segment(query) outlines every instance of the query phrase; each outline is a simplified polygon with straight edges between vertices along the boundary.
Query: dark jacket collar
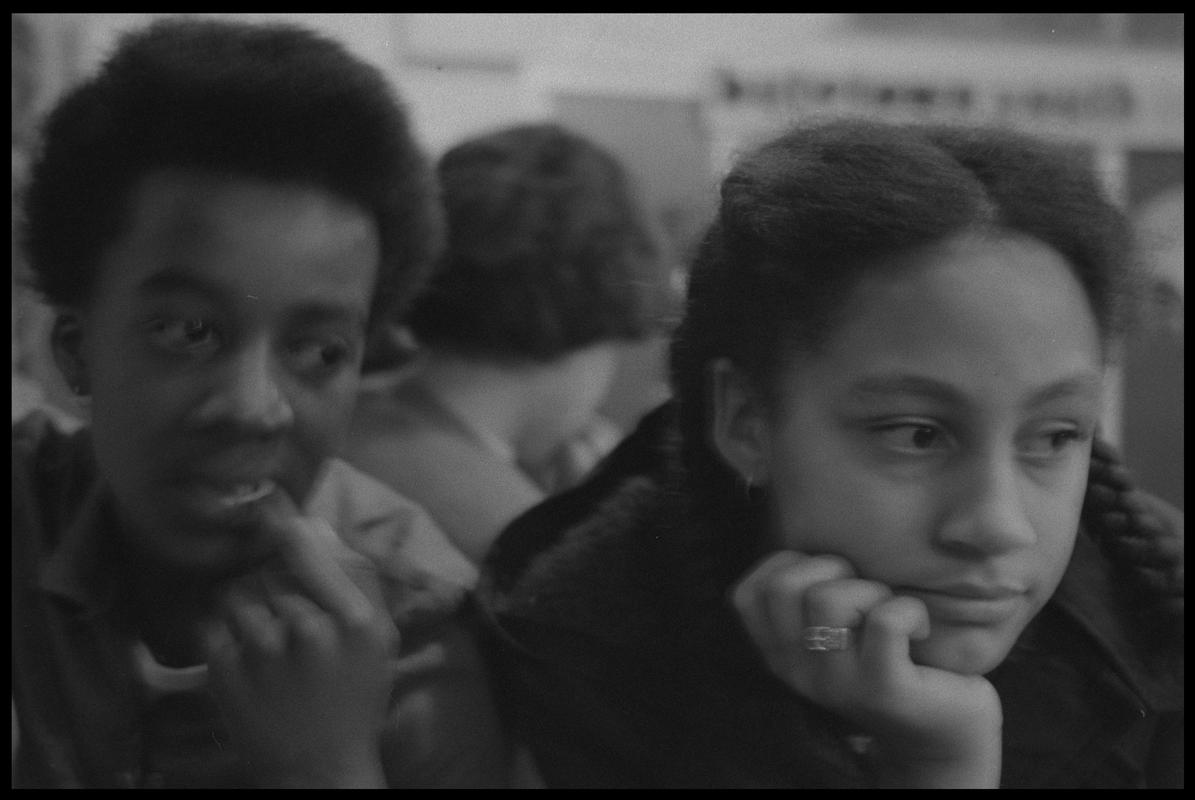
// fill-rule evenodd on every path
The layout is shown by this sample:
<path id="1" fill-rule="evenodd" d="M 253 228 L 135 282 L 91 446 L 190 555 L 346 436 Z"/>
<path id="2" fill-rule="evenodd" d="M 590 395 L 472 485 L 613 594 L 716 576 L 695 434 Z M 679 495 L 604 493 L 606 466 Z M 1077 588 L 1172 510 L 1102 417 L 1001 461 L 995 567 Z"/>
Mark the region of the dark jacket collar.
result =
<path id="1" fill-rule="evenodd" d="M 1084 531 L 1080 531 L 1068 569 L 1052 601 L 1071 621 L 1087 634 L 1102 657 L 1148 709 L 1161 712 L 1182 708 L 1185 701 L 1182 676 L 1174 671 L 1174 661 L 1144 639 L 1135 620 L 1135 614 L 1145 614 L 1149 611 L 1135 612 L 1133 600 L 1125 586 L 1117 582 L 1117 574 Z"/>

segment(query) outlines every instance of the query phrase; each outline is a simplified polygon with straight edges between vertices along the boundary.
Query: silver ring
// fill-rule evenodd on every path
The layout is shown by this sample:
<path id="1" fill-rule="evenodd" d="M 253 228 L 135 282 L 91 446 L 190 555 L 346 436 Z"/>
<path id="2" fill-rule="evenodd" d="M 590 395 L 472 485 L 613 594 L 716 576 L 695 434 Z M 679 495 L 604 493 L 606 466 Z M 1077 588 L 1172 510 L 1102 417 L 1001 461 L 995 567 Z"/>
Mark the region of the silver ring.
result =
<path id="1" fill-rule="evenodd" d="M 851 647 L 851 629 L 846 627 L 816 626 L 810 626 L 803 629 L 802 640 L 807 650 L 819 652 L 847 650 Z"/>

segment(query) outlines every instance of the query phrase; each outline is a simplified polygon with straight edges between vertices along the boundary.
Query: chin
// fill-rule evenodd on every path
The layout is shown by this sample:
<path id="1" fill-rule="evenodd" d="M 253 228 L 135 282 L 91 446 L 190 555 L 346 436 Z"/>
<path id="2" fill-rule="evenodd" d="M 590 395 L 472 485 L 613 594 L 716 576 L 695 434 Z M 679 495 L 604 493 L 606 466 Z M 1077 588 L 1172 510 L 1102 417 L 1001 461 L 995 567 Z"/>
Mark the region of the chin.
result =
<path id="1" fill-rule="evenodd" d="M 965 630 L 961 631 L 945 631 L 933 634 L 926 640 L 911 643 L 911 657 L 915 664 L 945 670 L 963 675 L 983 675 L 993 671 L 1007 656 L 1014 641 L 998 632 L 990 630 Z"/>
<path id="2" fill-rule="evenodd" d="M 168 538 L 143 539 L 136 543 L 142 553 L 170 570 L 203 579 L 217 580 L 249 571 L 268 557 L 273 549 L 263 537 L 247 537 L 242 533 L 217 526 L 201 524 L 176 518 L 165 524 L 156 526 L 154 530 L 171 530 L 174 534 Z"/>

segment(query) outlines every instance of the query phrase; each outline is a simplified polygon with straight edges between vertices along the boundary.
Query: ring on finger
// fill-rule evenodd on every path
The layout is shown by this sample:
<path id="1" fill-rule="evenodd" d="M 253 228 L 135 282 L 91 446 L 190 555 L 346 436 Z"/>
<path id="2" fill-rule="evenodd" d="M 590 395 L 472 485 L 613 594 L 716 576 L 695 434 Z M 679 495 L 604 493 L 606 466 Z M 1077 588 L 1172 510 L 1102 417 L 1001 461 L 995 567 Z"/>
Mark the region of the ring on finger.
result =
<path id="1" fill-rule="evenodd" d="M 837 651 L 849 649 L 852 641 L 851 629 L 847 627 L 821 626 L 807 626 L 802 633 L 802 639 L 805 649 L 816 652 Z"/>

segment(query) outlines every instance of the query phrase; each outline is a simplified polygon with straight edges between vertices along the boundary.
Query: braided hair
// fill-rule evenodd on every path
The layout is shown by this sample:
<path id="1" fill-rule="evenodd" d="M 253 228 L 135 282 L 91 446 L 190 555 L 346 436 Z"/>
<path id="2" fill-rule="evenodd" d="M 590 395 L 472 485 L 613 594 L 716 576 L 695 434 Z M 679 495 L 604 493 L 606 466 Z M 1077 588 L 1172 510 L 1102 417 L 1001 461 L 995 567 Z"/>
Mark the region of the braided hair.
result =
<path id="1" fill-rule="evenodd" d="M 1184 639 L 1184 515 L 1174 507 L 1136 487 L 1118 452 L 1109 443 L 1097 439 L 1093 446 L 1087 489 L 1082 514 L 1083 527 L 1138 596 L 1135 605 L 1138 628 L 1158 642 L 1181 653 Z"/>

